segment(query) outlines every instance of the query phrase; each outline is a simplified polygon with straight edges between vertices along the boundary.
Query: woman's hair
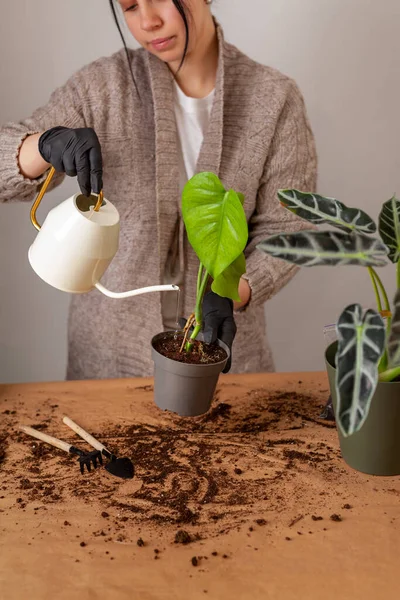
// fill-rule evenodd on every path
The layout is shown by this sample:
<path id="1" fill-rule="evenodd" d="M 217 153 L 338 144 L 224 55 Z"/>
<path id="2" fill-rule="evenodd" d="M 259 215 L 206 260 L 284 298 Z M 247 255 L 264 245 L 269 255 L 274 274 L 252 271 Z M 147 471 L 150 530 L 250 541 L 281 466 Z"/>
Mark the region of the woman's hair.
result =
<path id="1" fill-rule="evenodd" d="M 180 65 L 179 70 L 183 64 L 187 54 L 189 42 L 189 23 L 188 19 L 189 11 L 183 0 L 171 0 L 180 14 L 184 23 L 185 28 L 186 32 L 186 38 L 184 51 Z M 109 0 L 110 6 L 114 20 L 119 32 L 125 51 L 129 66 L 130 62 L 128 48 L 119 22 L 114 0 Z M 135 86 L 137 91 L 136 81 L 134 81 Z"/>

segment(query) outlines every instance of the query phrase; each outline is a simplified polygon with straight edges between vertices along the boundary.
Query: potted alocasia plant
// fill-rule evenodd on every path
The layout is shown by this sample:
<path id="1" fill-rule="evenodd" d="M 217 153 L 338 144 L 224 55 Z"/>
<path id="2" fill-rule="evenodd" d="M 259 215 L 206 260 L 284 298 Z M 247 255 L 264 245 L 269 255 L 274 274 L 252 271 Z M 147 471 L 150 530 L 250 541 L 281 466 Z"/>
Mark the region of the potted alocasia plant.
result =
<path id="1" fill-rule="evenodd" d="M 367 310 L 364 314 L 360 304 L 353 304 L 345 308 L 336 325 L 338 341 L 327 348 L 326 362 L 342 453 L 346 462 L 355 469 L 371 474 L 392 476 L 400 474 L 400 201 L 394 197 L 383 205 L 379 218 L 379 228 L 369 216 L 361 210 L 347 207 L 335 199 L 291 189 L 278 191 L 278 196 L 282 205 L 293 213 L 315 225 L 328 224 L 340 231 L 313 230 L 274 235 L 259 244 L 257 248 L 271 255 L 301 266 L 335 266 L 356 265 L 368 268 L 376 296 L 377 310 Z M 396 265 L 397 290 L 392 309 L 384 286 L 375 268 L 385 266 L 389 260 Z M 380 238 L 373 236 L 379 230 Z"/>
<path id="2" fill-rule="evenodd" d="M 206 413 L 210 407 L 218 379 L 229 358 L 229 348 L 219 339 L 215 345 L 205 344 L 202 340 L 203 313 L 202 308 L 204 296 L 211 283 L 212 292 L 235 301 L 240 301 L 238 290 L 240 279 L 247 269 L 244 253 L 248 238 L 248 225 L 243 205 L 244 199 L 243 195 L 232 190 L 226 190 L 216 174 L 208 172 L 196 174 L 186 185 L 182 195 L 182 213 L 189 242 L 199 258 L 199 268 L 197 280 L 196 303 L 193 314 L 188 319 L 183 332 L 166 332 L 156 335 L 152 341 L 152 353 L 155 366 L 155 402 L 160 408 L 170 410 L 184 416 L 195 416 Z"/>

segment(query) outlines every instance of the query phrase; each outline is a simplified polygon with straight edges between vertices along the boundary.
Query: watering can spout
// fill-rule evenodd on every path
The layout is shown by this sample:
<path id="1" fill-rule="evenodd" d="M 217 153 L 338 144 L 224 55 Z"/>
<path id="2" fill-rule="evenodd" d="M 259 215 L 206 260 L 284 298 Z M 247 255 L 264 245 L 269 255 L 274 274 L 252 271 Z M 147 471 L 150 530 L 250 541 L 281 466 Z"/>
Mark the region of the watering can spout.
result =
<path id="1" fill-rule="evenodd" d="M 153 292 L 179 291 L 179 287 L 173 284 L 148 286 L 125 292 L 112 292 L 99 282 L 117 252 L 119 244 L 120 219 L 118 211 L 112 203 L 105 199 L 102 192 L 87 197 L 81 194 L 77 194 L 58 205 L 49 212 L 41 227 L 36 218 L 36 211 L 56 171 L 52 167 L 31 209 L 31 222 L 39 232 L 29 250 L 29 260 L 33 269 L 45 282 L 62 291 L 78 294 L 89 292 L 95 288 L 110 298 L 121 299 Z"/>
<path id="2" fill-rule="evenodd" d="M 113 292 L 104 287 L 100 282 L 96 282 L 95 287 L 102 293 L 110 298 L 121 299 L 139 295 L 154 292 L 174 291 L 178 292 L 180 288 L 176 285 L 158 285 L 145 287 L 125 292 Z"/>

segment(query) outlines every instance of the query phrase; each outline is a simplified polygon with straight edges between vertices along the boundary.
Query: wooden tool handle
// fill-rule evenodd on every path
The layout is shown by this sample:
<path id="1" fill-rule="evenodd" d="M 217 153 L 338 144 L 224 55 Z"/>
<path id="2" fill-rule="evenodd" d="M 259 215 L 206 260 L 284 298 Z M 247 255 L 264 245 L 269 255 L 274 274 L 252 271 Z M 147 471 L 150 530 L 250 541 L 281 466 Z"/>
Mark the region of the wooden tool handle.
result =
<path id="1" fill-rule="evenodd" d="M 54 437 L 48 435 L 40 431 L 28 426 L 20 426 L 19 429 L 29 435 L 40 440 L 60 449 L 68 452 L 70 451 L 71 445 L 65 442 Z"/>
<path id="2" fill-rule="evenodd" d="M 102 444 L 97 440 L 90 434 L 77 424 L 68 417 L 65 416 L 62 421 L 93 447 L 98 450 L 102 452 L 104 449 L 108 454 L 108 451 L 103 444 Z"/>

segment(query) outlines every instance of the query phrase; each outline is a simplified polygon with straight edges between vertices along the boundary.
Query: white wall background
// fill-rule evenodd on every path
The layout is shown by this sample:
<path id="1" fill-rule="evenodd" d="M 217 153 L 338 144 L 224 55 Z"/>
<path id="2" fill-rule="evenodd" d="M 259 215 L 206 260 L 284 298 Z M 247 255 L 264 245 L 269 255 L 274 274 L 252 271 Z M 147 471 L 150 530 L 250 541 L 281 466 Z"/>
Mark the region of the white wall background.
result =
<path id="1" fill-rule="evenodd" d="M 400 195 L 400 55 L 398 37 L 400 26 L 400 4 L 397 0 L 254 0 L 218 0 L 213 10 L 224 27 L 227 39 L 258 61 L 276 67 L 296 79 L 305 97 L 318 148 L 320 169 L 319 192 L 337 197 L 349 205 L 360 206 L 374 217 L 378 216 L 381 206 L 397 190 Z M 50 92 L 81 66 L 120 47 L 120 42 L 111 20 L 106 0 L 71 0 L 64 2 L 49 0 L 21 0 L 17 2 L 2 1 L 2 16 L 0 23 L 0 123 L 28 116 L 34 108 L 46 102 Z M 27 251 L 36 233 L 29 221 L 29 205 L 0 205 L 0 382 L 63 380 L 66 358 L 66 327 L 69 298 L 41 282 L 28 266 Z M 304 270 L 275 298 L 267 304 L 270 340 L 274 349 L 277 369 L 283 371 L 324 369 L 322 326 L 333 321 L 346 304 L 358 301 L 365 305 L 373 305 L 374 299 L 366 270 L 350 267 L 346 269 L 322 269 Z M 48 209 L 74 192 L 76 183 L 70 180 L 47 197 L 39 213 L 41 220 Z M 395 287 L 393 269 L 386 268 L 381 272 L 392 296 Z"/>

